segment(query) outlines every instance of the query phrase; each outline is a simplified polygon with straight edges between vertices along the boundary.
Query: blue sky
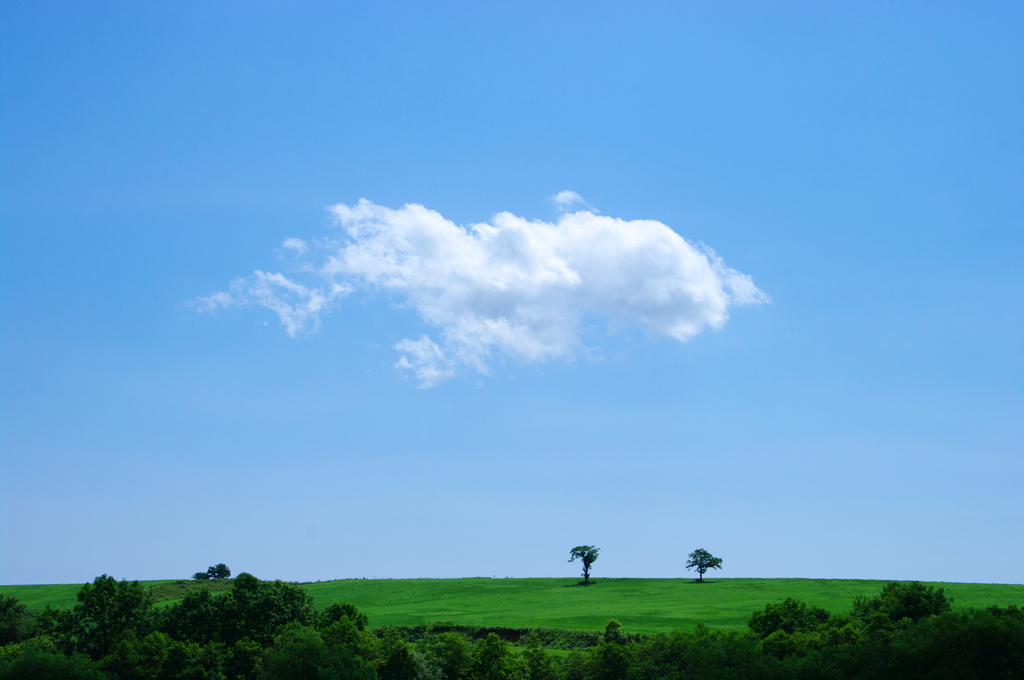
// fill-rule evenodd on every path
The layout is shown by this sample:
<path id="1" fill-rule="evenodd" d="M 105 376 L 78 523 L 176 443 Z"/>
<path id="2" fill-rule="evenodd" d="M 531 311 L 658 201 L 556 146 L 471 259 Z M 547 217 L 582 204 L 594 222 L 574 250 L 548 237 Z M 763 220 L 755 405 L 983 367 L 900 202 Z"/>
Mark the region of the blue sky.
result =
<path id="1" fill-rule="evenodd" d="M 1019 3 L 501 3 L 22 3 L 0 2 L 0 583 L 81 582 L 103 573 L 130 578 L 180 578 L 219 562 L 267 578 L 574 576 L 567 551 L 582 542 L 603 548 L 594 576 L 682 577 L 686 554 L 701 546 L 724 559 L 722 576 L 908 579 L 1021 583 L 1024 554 L 1024 125 L 1024 11 Z M 408 224 L 465 255 L 451 258 L 399 237 Z M 375 204 L 370 237 L 342 219 L 362 198 Z M 492 296 L 493 260 L 507 254 L 516 283 Z M 425 335 L 438 351 L 424 364 L 409 352 Z M 300 306 L 334 284 L 345 289 L 316 309 Z M 764 295 L 745 296 L 728 287 L 730 271 Z M 523 245 L 488 250 L 483 233 Z M 270 304 L 303 321 L 290 333 Z M 388 271 L 396 254 L 423 267 Z M 553 202 L 561 191 L 577 192 L 584 203 Z M 676 291 L 652 302 L 637 290 Z M 258 291 L 260 273 L 283 276 Z"/>

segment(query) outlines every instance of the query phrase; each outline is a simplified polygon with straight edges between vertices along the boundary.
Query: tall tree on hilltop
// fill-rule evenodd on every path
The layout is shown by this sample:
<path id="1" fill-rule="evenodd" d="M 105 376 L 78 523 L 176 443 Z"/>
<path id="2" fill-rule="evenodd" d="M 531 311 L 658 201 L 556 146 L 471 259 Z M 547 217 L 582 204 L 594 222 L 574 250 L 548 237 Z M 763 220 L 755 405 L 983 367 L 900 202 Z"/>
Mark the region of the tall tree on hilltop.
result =
<path id="1" fill-rule="evenodd" d="M 591 564 L 597 559 L 600 549 L 593 546 L 588 546 L 584 545 L 575 547 L 571 551 L 570 563 L 578 559 L 582 561 L 583 565 L 583 570 L 584 584 L 589 586 L 590 582 L 589 576 Z"/>

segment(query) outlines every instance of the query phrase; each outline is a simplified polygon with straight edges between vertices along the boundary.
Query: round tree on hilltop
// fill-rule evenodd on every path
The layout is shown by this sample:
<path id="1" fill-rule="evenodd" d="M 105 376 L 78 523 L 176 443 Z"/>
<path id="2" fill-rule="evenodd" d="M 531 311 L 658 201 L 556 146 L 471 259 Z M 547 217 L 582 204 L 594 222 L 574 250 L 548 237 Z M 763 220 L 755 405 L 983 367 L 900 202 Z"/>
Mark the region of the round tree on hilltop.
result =
<path id="1" fill-rule="evenodd" d="M 703 574 L 710 569 L 721 569 L 722 559 L 713 556 L 707 551 L 703 549 L 698 549 L 688 555 L 689 559 L 686 565 L 687 570 L 695 569 L 699 575 L 698 581 L 703 583 Z"/>

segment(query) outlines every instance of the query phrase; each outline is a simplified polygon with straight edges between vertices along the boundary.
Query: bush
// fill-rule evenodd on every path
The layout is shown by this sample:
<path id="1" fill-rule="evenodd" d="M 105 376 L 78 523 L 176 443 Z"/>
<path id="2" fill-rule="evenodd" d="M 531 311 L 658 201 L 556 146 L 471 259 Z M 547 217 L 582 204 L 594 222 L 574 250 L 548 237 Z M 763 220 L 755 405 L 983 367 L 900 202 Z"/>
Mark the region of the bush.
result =
<path id="1" fill-rule="evenodd" d="M 374 670 L 354 653 L 351 647 L 345 645 L 335 646 L 328 644 L 316 629 L 296 623 L 286 625 L 276 638 L 273 647 L 265 656 L 266 680 L 305 680 L 313 678 L 324 680 L 374 680 Z"/>
<path id="2" fill-rule="evenodd" d="M 338 602 L 330 605 L 323 611 L 323 626 L 328 626 L 345 618 L 349 619 L 359 631 L 365 630 L 368 624 L 368 617 L 366 614 L 359 612 L 355 606 L 347 602 Z"/>
<path id="3" fill-rule="evenodd" d="M 470 677 L 474 680 L 516 680 L 524 675 L 526 671 L 526 665 L 522 658 L 510 651 L 507 642 L 503 640 L 495 633 L 490 633 L 486 638 L 480 641 L 474 646 L 472 658 Z"/>
<path id="4" fill-rule="evenodd" d="M 0 593 L 0 646 L 11 644 L 29 636 L 31 623 L 26 613 L 27 609 L 25 605 L 20 604 L 18 598 L 8 597 Z"/>
<path id="5" fill-rule="evenodd" d="M 878 596 L 871 598 L 859 596 L 853 602 L 853 616 L 865 621 L 876 620 L 880 617 L 892 622 L 897 622 L 903 619 L 917 621 L 926 617 L 945 613 L 951 611 L 951 600 L 946 598 L 943 588 L 929 587 L 915 581 L 910 583 L 891 582 L 885 585 Z"/>
<path id="6" fill-rule="evenodd" d="M 471 645 L 465 636 L 457 632 L 442 632 L 428 634 L 423 640 L 421 647 L 424 663 L 427 671 L 425 675 L 443 680 L 462 680 L 469 675 L 471 664 Z"/>
<path id="7" fill-rule="evenodd" d="M 788 598 L 781 603 L 775 604 L 768 603 L 763 611 L 759 610 L 754 612 L 748 622 L 748 626 L 761 638 L 766 638 L 779 630 L 791 635 L 797 632 L 808 632 L 816 630 L 830 618 L 830 613 L 822 608 L 809 606 L 805 603 L 792 598 Z"/>
<path id="8" fill-rule="evenodd" d="M 986 680 L 992 678 L 1024 678 L 1024 612 L 1014 607 L 1003 609 L 995 607 L 980 611 L 955 612 L 924 618 L 895 637 L 892 643 L 893 667 L 897 678 L 956 678 Z"/>
<path id="9" fill-rule="evenodd" d="M 110 680 L 109 676 L 101 670 L 98 664 L 88 657 L 78 654 L 68 656 L 58 653 L 44 651 L 35 646 L 24 645 L 20 653 L 12 657 L 0 658 L 0 680 Z"/>

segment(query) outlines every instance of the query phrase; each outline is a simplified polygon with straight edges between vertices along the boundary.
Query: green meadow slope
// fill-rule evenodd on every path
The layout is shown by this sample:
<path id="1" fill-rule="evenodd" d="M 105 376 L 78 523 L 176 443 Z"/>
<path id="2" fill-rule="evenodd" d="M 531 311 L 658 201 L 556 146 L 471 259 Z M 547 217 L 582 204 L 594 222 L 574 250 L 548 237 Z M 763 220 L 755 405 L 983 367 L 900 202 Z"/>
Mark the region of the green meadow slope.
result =
<path id="1" fill-rule="evenodd" d="M 544 627 L 591 630 L 600 629 L 609 618 L 616 618 L 630 632 L 657 632 L 691 628 L 698 623 L 721 629 L 743 629 L 752 611 L 790 596 L 837 613 L 849 609 L 854 596 L 878 594 L 885 581 L 821 579 L 715 579 L 700 585 L 689 579 L 599 579 L 590 587 L 577 586 L 577 579 L 506 579 L 470 578 L 454 579 L 346 580 L 304 584 L 320 608 L 335 601 L 350 601 L 369 615 L 371 625 L 417 625 L 440 621 L 483 626 Z M 1024 607 L 1024 585 L 928 583 L 945 588 L 956 609 L 1015 604 Z M 32 609 L 46 606 L 73 606 L 80 584 L 0 587 L 5 595 L 16 597 Z M 200 585 L 192 582 L 150 581 L 143 584 L 151 587 L 156 601 L 168 604 L 182 597 L 186 589 Z"/>
<path id="2" fill-rule="evenodd" d="M 589 587 L 576 586 L 577 579 L 472 579 L 346 580 L 306 585 L 319 607 L 338 600 L 350 601 L 369 615 L 371 625 L 414 625 L 440 621 L 477 625 L 520 627 L 547 627 L 590 630 L 601 629 L 609 618 L 615 618 L 630 632 L 658 632 L 691 628 L 698 623 L 721 629 L 744 629 L 752 611 L 790 596 L 834 612 L 847 611 L 856 595 L 877 595 L 886 581 L 790 579 L 715 579 L 700 585 L 689 579 L 599 579 Z M 1024 604 L 1024 585 L 935 583 L 954 599 L 954 609 L 993 605 Z"/>

